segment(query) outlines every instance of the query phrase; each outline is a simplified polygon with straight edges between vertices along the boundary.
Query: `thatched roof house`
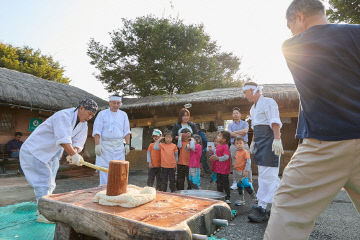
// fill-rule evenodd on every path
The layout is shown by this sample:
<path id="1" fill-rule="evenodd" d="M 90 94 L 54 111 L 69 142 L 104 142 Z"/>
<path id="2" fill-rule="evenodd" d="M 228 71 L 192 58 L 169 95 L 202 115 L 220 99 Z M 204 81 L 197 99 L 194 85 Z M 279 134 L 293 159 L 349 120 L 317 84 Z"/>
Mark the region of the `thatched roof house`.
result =
<path id="1" fill-rule="evenodd" d="M 185 94 L 166 95 L 160 96 L 150 96 L 142 98 L 124 99 L 123 109 L 138 109 L 160 107 L 169 107 L 175 105 L 183 105 L 187 103 L 205 103 L 203 102 L 212 103 L 221 103 L 231 101 L 239 101 L 240 106 L 242 103 L 249 104 L 245 98 L 241 88 L 218 88 L 220 89 L 215 89 L 196 92 Z M 263 92 L 265 96 L 271 97 L 278 101 L 287 100 L 294 101 L 298 101 L 299 96 L 294 84 L 265 84 L 264 87 Z"/>
<path id="2" fill-rule="evenodd" d="M 246 118 L 252 104 L 246 100 L 241 88 L 222 88 L 185 94 L 181 94 L 162 96 L 151 96 L 142 98 L 124 99 L 122 109 L 127 112 L 129 117 L 131 126 L 143 128 L 143 148 L 147 148 L 151 140 L 152 128 L 160 128 L 161 130 L 170 129 L 173 124 L 177 121 L 179 111 L 185 104 L 189 103 L 192 105 L 189 109 L 191 113 L 191 121 L 198 123 L 206 123 L 207 136 L 209 141 L 212 141 L 217 132 L 209 126 L 224 125 L 224 120 L 232 120 L 232 107 L 240 107 L 242 114 L 242 118 Z M 263 91 L 264 95 L 275 99 L 279 106 L 280 116 L 283 122 L 282 136 L 285 152 L 281 159 L 281 170 L 286 165 L 297 146 L 297 142 L 295 136 L 299 104 L 299 96 L 294 84 L 265 84 Z M 146 152 L 135 151 L 131 157 L 132 168 L 146 169 Z M 250 129 L 249 137 L 251 138 L 252 134 Z M 253 172 L 256 173 L 256 169 L 254 165 Z"/>
<path id="3" fill-rule="evenodd" d="M 79 101 L 86 97 L 92 99 L 98 103 L 99 107 L 103 107 L 107 106 L 107 102 L 81 89 L 67 84 L 63 84 L 42 79 L 29 74 L 19 72 L 3 68 L 0 68 L 0 105 L 10 106 L 15 107 L 33 110 L 38 110 L 46 112 L 54 112 L 66 108 L 78 106 Z"/>
<path id="4" fill-rule="evenodd" d="M 22 132 L 24 135 L 22 141 L 34 130 L 33 126 L 39 122 L 43 121 L 57 111 L 71 107 L 76 107 L 83 98 L 90 98 L 96 101 L 100 107 L 104 108 L 108 105 L 107 102 L 87 92 L 76 87 L 42 79 L 29 74 L 19 72 L 3 68 L 0 68 L 0 144 L 4 144 L 13 138 L 15 132 Z M 88 138 L 86 148 L 91 150 L 84 150 L 89 157 L 92 153 L 92 138 Z M 92 125 L 90 121 L 89 133 L 91 135 Z"/>
<path id="5" fill-rule="evenodd" d="M 212 121 L 215 119 L 222 120 L 231 119 L 232 108 L 236 106 L 240 107 L 243 114 L 248 114 L 250 109 L 251 105 L 245 98 L 241 88 L 222 88 L 217 89 L 202 91 L 186 94 L 181 94 L 162 96 L 151 96 L 142 98 L 130 99 L 124 99 L 122 109 L 128 113 L 133 126 L 162 126 L 170 124 L 176 121 L 179 109 L 189 102 L 193 105 L 190 109 L 192 116 L 192 120 L 200 122 Z M 277 101 L 279 108 L 282 117 L 297 117 L 299 102 L 299 96 L 294 84 L 265 84 L 263 90 L 264 96 L 272 97 Z"/>

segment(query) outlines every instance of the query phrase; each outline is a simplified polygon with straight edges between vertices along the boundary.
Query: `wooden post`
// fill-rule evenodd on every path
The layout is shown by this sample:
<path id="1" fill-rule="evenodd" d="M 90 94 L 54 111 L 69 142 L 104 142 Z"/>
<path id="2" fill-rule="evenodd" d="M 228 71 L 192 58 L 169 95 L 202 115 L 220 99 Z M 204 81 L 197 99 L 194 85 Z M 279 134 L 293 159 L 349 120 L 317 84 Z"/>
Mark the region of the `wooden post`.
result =
<path id="1" fill-rule="evenodd" d="M 224 126 L 224 122 L 222 114 L 222 111 L 220 110 L 218 110 L 216 116 L 216 120 L 217 126 Z"/>
<path id="2" fill-rule="evenodd" d="M 157 122 L 158 116 L 154 114 L 155 115 L 153 115 L 152 126 L 156 126 L 157 124 Z"/>
<path id="3" fill-rule="evenodd" d="M 109 166 L 108 179 L 106 195 L 111 196 L 116 196 L 127 192 L 128 178 L 129 167 L 129 163 L 128 161 L 120 160 L 111 160 Z"/>

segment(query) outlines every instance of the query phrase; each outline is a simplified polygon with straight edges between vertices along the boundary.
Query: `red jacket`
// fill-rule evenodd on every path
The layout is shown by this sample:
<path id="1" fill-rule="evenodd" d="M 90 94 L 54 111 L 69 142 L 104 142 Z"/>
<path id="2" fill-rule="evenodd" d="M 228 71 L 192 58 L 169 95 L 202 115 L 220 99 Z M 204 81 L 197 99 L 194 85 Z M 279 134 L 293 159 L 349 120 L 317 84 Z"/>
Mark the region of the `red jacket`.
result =
<path id="1" fill-rule="evenodd" d="M 214 161 L 213 172 L 223 174 L 230 174 L 231 158 L 230 160 L 230 152 L 227 144 L 222 144 L 224 145 L 218 145 L 216 148 L 216 155 L 219 157 L 221 157 L 225 155 L 228 155 L 229 157 L 226 161 L 221 162 L 218 160 Z"/>

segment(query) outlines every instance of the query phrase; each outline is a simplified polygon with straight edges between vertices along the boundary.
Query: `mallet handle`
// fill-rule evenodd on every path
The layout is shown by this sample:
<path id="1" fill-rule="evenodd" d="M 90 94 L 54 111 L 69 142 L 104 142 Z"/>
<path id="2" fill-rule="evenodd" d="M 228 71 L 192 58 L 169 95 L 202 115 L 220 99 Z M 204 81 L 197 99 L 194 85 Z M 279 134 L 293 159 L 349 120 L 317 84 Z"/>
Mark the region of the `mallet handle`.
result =
<path id="1" fill-rule="evenodd" d="M 105 172 L 108 172 L 108 168 L 106 168 L 92 164 L 88 162 L 82 160 L 80 163 L 83 165 L 84 165 L 90 168 L 94 168 L 93 169 Z M 73 158 L 69 155 L 66 157 L 67 161 L 71 161 L 71 158 Z"/>
<path id="2" fill-rule="evenodd" d="M 108 172 L 108 168 L 106 168 L 99 166 L 95 165 L 85 161 L 81 161 L 81 165 L 82 164 L 86 166 L 100 171 L 107 172 Z"/>

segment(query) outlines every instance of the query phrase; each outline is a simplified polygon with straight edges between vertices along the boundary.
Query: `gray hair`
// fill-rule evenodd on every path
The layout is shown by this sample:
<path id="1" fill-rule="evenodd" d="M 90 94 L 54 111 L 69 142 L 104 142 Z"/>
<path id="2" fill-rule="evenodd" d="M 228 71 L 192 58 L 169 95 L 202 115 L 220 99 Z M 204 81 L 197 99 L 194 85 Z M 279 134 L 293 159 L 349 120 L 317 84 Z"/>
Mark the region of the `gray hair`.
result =
<path id="1" fill-rule="evenodd" d="M 295 19 L 296 14 L 300 12 L 304 14 L 306 16 L 312 16 L 320 13 L 325 14 L 325 8 L 321 0 L 293 0 L 286 12 L 286 17 L 288 21 L 291 20 Z"/>

